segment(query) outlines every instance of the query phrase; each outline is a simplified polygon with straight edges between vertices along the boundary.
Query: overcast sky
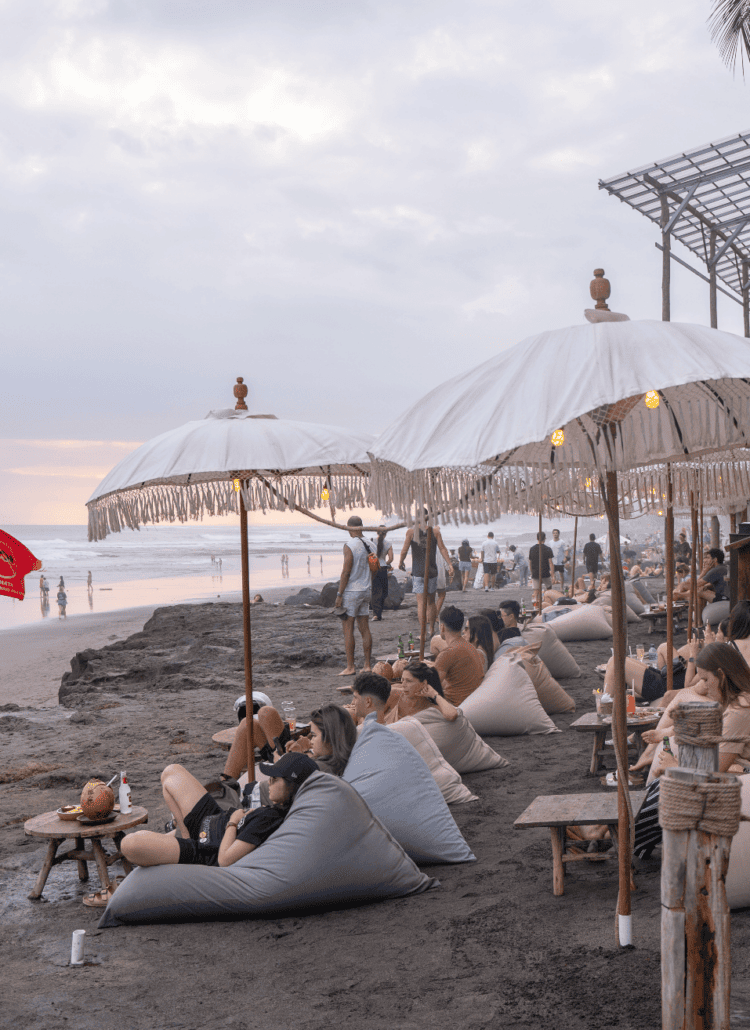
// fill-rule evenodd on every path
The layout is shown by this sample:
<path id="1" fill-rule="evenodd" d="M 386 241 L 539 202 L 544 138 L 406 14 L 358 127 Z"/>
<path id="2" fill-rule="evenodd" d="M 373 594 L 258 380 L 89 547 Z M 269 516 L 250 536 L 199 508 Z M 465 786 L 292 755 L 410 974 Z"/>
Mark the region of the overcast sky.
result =
<path id="1" fill-rule="evenodd" d="M 85 501 L 104 474 L 136 443 L 231 402 L 234 378 L 245 375 L 252 410 L 378 432 L 426 390 L 536 332 L 582 322 L 593 268 L 602 265 L 614 285 L 610 306 L 635 318 L 660 318 L 660 261 L 654 225 L 597 188 L 597 180 L 750 127 L 749 86 L 725 69 L 706 29 L 710 0 L 631 0 L 592 5 L 590 0 L 127 0 L 0 0 L 0 257 L 4 385 L 0 431 L 0 523 L 86 521 Z M 707 289 L 675 265 L 673 319 L 708 323 Z M 741 307 L 719 297 L 719 327 L 741 333 Z M 557 368 L 550 375 L 576 375 L 575 368 Z"/>

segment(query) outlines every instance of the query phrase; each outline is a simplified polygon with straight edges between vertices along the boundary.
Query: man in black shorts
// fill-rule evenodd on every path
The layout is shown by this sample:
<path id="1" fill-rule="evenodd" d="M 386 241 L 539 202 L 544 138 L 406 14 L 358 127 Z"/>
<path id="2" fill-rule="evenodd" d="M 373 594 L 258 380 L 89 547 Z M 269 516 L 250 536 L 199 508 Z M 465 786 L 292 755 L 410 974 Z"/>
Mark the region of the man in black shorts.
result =
<path id="1" fill-rule="evenodd" d="M 602 551 L 601 547 L 596 541 L 595 534 L 591 533 L 589 537 L 589 542 L 583 547 L 583 556 L 587 571 L 590 577 L 590 589 L 594 591 L 599 568 L 599 562 L 602 555 Z"/>
<path id="2" fill-rule="evenodd" d="M 311 774 L 318 771 L 317 763 L 305 754 L 289 752 L 272 765 L 260 764 L 259 770 L 270 778 L 269 790 L 271 805 L 248 810 L 242 808 L 223 810 L 196 778 L 180 765 L 170 765 L 164 771 L 161 778 L 164 797 L 174 817 L 176 830 L 165 834 L 143 830 L 129 835 L 122 840 L 122 853 L 132 864 L 144 866 L 167 864 L 199 864 L 224 867 L 232 864 L 259 847 L 284 821 L 299 788 Z"/>

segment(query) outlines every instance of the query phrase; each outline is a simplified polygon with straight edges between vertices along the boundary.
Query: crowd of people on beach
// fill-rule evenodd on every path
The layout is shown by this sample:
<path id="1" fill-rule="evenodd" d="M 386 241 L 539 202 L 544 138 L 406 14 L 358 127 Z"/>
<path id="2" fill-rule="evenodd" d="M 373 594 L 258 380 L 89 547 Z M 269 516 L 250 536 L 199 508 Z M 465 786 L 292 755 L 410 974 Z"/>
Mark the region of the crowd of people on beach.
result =
<path id="1" fill-rule="evenodd" d="M 133 865 L 192 864 L 227 867 L 261 846 L 281 826 L 301 785 L 316 771 L 341 777 L 366 720 L 388 727 L 408 718 L 421 721 L 442 753 L 450 750 L 445 741 L 468 731 L 462 705 L 480 686 L 495 662 L 528 645 L 523 629 L 532 614 L 513 596 L 468 617 L 459 607 L 445 603 L 445 583 L 438 580 L 438 559 L 451 569 L 455 564 L 438 528 L 433 530 L 429 553 L 424 530 L 409 530 L 396 563 L 401 569 L 411 551 L 413 584 L 419 615 L 428 626 L 430 659 L 406 661 L 397 683 L 371 668 L 370 605 L 380 619 L 394 553 L 384 529 L 373 543 L 365 539 L 361 519 L 349 518 L 349 534 L 335 607 L 343 622 L 347 666 L 340 675 L 353 677 L 349 704 L 325 704 L 311 713 L 309 724 L 296 732 L 265 696 L 241 720 L 218 782 L 204 787 L 185 767 L 170 764 L 161 775 L 162 793 L 172 816 L 163 833 L 143 830 L 129 835 L 122 841 L 122 853 Z M 665 768 L 678 762 L 678 745 L 674 739 L 672 713 L 679 700 L 716 700 L 723 710 L 723 735 L 731 739 L 721 746 L 720 770 L 743 771 L 750 755 L 750 602 L 742 601 L 715 625 L 708 621 L 702 642 L 697 634 L 674 654 L 673 689 L 666 690 L 667 644 L 659 646 L 655 661 L 627 658 L 626 678 L 639 698 L 662 712 L 657 728 L 642 735 L 648 746 L 628 772 L 635 782 L 648 770 L 648 792 L 636 825 L 636 855 L 648 856 L 659 843 L 658 781 Z M 599 567 L 605 556 L 593 533 L 583 549 L 584 573 L 573 580 L 569 549 L 554 530 L 550 547 L 543 532 L 527 556 L 537 614 L 554 607 L 564 609 L 611 600 L 610 574 Z M 663 566 L 663 548 L 656 540 L 625 558 L 627 583 L 649 595 L 646 570 Z M 724 598 L 724 552 L 709 548 L 700 577 L 699 596 L 709 606 Z M 481 550 L 483 584 L 494 584 L 494 568 L 500 550 L 490 532 Z M 248 769 L 247 717 L 253 719 L 253 740 L 259 757 L 258 778 L 240 787 L 240 779 Z M 606 827 L 572 829 L 570 836 L 591 840 L 608 836 Z M 364 662 L 360 672 L 355 669 L 355 625 L 361 635 Z M 613 690 L 614 662 L 611 658 L 604 672 L 604 692 Z M 515 570 L 522 567 L 509 546 Z M 459 563 L 461 593 L 466 582 Z M 458 563 L 466 561 L 459 548 Z M 675 589 L 686 581 L 684 572 Z"/>

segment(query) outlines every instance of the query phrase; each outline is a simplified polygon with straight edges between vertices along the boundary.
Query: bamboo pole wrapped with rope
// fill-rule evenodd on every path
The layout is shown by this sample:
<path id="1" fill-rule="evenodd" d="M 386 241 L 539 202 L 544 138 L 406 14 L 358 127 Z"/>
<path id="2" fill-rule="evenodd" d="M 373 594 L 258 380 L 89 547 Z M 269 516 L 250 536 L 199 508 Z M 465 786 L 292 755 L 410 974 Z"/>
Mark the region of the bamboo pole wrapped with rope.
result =
<path id="1" fill-rule="evenodd" d="M 731 969 L 730 918 L 725 889 L 732 838 L 739 828 L 741 799 L 739 782 L 735 776 L 716 772 L 723 717 L 717 703 L 680 703 L 673 713 L 681 766 L 667 769 L 662 778 L 659 805 L 659 820 L 663 833 L 661 893 L 662 909 L 662 1030 L 730 1030 L 729 1010 Z"/>

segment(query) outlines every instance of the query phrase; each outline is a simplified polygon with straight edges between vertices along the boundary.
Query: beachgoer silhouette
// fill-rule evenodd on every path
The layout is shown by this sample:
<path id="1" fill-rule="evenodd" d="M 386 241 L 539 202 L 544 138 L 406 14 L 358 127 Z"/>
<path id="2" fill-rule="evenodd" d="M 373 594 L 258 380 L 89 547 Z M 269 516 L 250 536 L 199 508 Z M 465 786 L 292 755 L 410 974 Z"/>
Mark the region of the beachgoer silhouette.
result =
<path id="1" fill-rule="evenodd" d="M 59 590 L 65 591 L 65 585 L 63 576 L 61 575 L 58 586 Z"/>
<path id="2" fill-rule="evenodd" d="M 87 582 L 87 588 L 90 592 L 93 589 L 92 584 L 92 574 L 90 570 L 88 571 Z"/>

